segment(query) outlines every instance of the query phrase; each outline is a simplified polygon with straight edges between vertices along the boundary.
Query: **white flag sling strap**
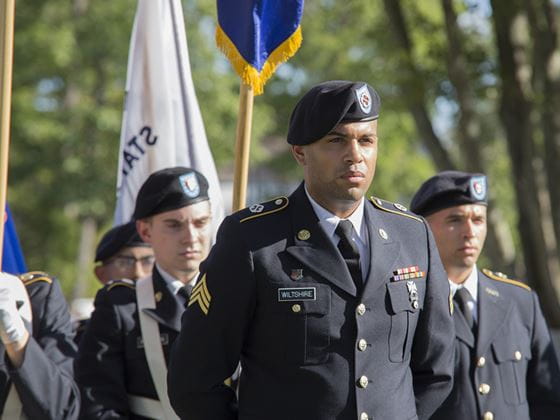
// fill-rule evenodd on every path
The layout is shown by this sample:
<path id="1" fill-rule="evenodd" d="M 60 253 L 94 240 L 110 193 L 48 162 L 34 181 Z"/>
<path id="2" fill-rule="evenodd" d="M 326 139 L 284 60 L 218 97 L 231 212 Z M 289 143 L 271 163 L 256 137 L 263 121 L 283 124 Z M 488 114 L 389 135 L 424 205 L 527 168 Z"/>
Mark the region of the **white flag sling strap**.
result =
<path id="1" fill-rule="evenodd" d="M 209 182 L 209 195 L 212 205 L 213 219 L 215 226 L 219 225 L 224 215 L 220 186 L 214 162 L 209 147 L 192 80 L 181 0 L 139 0 L 134 23 L 129 56 L 125 105 L 122 124 L 117 181 L 117 204 L 115 214 L 115 225 L 130 221 L 138 191 L 143 183 L 152 172 L 169 167 L 180 166 L 193 168 L 203 174 Z"/>
<path id="2" fill-rule="evenodd" d="M 30 335 L 32 335 L 32 318 L 31 305 L 27 291 L 23 283 L 19 280 L 16 282 L 14 278 L 14 282 L 10 284 L 11 290 L 15 297 L 16 302 L 20 303 L 19 312 L 22 317 Z M 10 389 L 2 412 L 1 420 L 14 420 L 19 419 L 23 420 L 27 418 L 23 413 L 22 404 L 16 389 L 14 385 L 10 385 Z"/>
<path id="3" fill-rule="evenodd" d="M 156 308 L 152 278 L 150 275 L 140 279 L 136 283 L 136 292 L 140 325 L 143 343 L 146 357 L 151 375 L 155 386 L 159 401 L 139 396 L 129 395 L 129 403 L 133 412 L 146 417 L 169 420 L 178 420 L 179 418 L 175 413 L 171 406 L 167 392 L 167 368 L 161 343 L 159 327 L 158 323 L 143 311 L 147 308 L 152 309 Z"/>

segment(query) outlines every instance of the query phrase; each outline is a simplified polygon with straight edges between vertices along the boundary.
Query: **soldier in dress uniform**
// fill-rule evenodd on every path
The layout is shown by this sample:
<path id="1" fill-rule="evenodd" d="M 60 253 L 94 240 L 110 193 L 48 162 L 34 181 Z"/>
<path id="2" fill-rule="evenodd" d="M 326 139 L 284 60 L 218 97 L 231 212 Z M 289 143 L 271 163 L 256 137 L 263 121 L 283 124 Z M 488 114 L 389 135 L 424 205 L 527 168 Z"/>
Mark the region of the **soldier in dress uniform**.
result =
<path id="1" fill-rule="evenodd" d="M 424 220 L 408 212 L 403 206 L 374 198 L 363 198 L 374 176 L 378 145 L 377 124 L 380 101 L 374 89 L 365 82 L 331 81 L 317 85 L 304 95 L 292 113 L 288 136 L 295 159 L 303 167 L 304 181 L 292 195 L 253 205 L 224 219 L 209 258 L 202 264 L 200 278 L 191 295 L 180 335 L 173 348 L 168 380 L 170 400 L 180 417 L 191 420 L 260 419 L 343 419 L 427 419 L 451 390 L 453 324 L 448 301 L 449 285 L 430 232 Z M 234 372 L 239 360 L 242 366 L 238 396 L 222 382 Z"/>
<path id="2" fill-rule="evenodd" d="M 58 281 L 44 272 L 31 272 L 17 276 L 0 272 L 0 410 L 2 419 L 77 419 L 80 411 L 80 397 L 78 388 L 73 377 L 73 364 L 76 353 L 69 310 Z"/>
<path id="3" fill-rule="evenodd" d="M 112 280 L 129 279 L 134 281 L 151 273 L 155 260 L 153 251 L 150 245 L 142 240 L 138 234 L 135 222 L 132 221 L 125 224 L 119 225 L 112 228 L 103 235 L 96 249 L 95 258 L 96 265 L 94 269 L 95 274 L 98 280 L 104 285 Z M 75 340 L 78 344 L 90 318 L 87 315 L 85 318 L 76 320 L 74 326 L 76 334 Z"/>
<path id="4" fill-rule="evenodd" d="M 432 228 L 454 297 L 454 319 L 456 331 L 455 348 L 455 375 L 452 393 L 432 419 L 474 420 L 497 420 L 558 419 L 560 411 L 560 372 L 552 341 L 536 295 L 525 283 L 509 279 L 503 274 L 484 269 L 479 271 L 477 261 L 484 244 L 487 228 L 487 180 L 484 174 L 453 171 L 444 171 L 427 180 L 416 193 L 411 204 L 411 210 L 425 217 Z"/>
<path id="5" fill-rule="evenodd" d="M 82 418 L 146 418 L 169 419 L 176 418 L 167 398 L 166 372 L 170 348 L 180 329 L 180 319 L 185 307 L 190 289 L 195 281 L 200 263 L 208 254 L 212 234 L 210 206 L 207 181 L 202 174 L 190 168 L 176 167 L 161 170 L 151 174 L 139 191 L 133 215 L 140 238 L 152 246 L 156 261 L 151 275 L 139 279 L 135 282 L 126 279 L 110 282 L 98 292 L 95 301 L 95 309 L 80 344 L 80 350 L 76 365 L 77 380 L 81 388 L 83 404 Z"/>

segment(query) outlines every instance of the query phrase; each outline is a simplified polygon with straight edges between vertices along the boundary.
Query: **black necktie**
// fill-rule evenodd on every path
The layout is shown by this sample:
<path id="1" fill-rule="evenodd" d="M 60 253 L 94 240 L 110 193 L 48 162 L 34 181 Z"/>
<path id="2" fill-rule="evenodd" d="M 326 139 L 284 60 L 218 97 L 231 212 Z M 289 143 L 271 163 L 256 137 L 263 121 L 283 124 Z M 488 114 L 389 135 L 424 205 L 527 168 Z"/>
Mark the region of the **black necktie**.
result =
<path id="1" fill-rule="evenodd" d="M 177 290 L 177 295 L 181 297 L 184 302 L 183 302 L 185 307 L 186 307 L 189 301 L 191 292 L 192 292 L 192 288 L 193 288 L 191 284 L 186 284 L 188 285 L 183 286 Z"/>
<path id="2" fill-rule="evenodd" d="M 474 331 L 474 321 L 473 314 L 467 303 L 473 301 L 472 295 L 470 293 L 467 289 L 463 287 L 456 290 L 454 296 L 454 300 L 457 304 L 460 310 L 463 314 L 470 328 L 470 329 Z"/>
<path id="3" fill-rule="evenodd" d="M 359 292 L 362 286 L 362 278 L 360 264 L 360 257 L 358 249 L 352 238 L 353 224 L 348 220 L 340 220 L 336 229 L 335 233 L 341 238 L 337 246 L 346 263 L 351 275 Z"/>

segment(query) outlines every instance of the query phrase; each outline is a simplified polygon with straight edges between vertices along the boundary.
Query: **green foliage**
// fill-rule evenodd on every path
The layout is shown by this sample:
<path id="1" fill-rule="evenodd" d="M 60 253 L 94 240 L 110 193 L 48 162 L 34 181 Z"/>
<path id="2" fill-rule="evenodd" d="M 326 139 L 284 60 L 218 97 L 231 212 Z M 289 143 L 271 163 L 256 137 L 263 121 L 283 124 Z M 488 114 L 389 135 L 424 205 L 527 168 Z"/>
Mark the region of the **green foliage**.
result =
<path id="1" fill-rule="evenodd" d="M 48 2 L 17 2 L 9 199 L 30 268 L 46 270 L 61 277 L 66 293 L 70 290 L 77 275 L 76 266 L 81 221 L 91 217 L 103 228 L 109 227 L 113 216 L 119 138 L 128 51 L 136 2 L 132 0 L 106 2 L 52 0 Z M 367 80 L 379 91 L 382 99 L 379 160 L 371 193 L 407 205 L 418 186 L 435 171 L 431 158 L 422 146 L 408 107 L 415 91 L 403 91 L 403 53 L 396 46 L 381 0 L 312 0 L 306 2 L 302 25 L 304 41 L 300 51 L 288 63 L 281 66 L 266 86 L 264 94 L 255 98 L 251 167 L 264 167 L 278 174 L 278 178 L 291 182 L 302 177 L 284 140 L 291 110 L 299 95 L 314 83 L 330 79 Z M 225 171 L 232 168 L 237 122 L 239 81 L 229 64 L 215 46 L 216 9 L 214 0 L 183 1 L 193 77 L 210 144 L 218 167 Z M 461 158 L 456 143 L 455 128 L 459 112 L 447 72 L 446 53 L 448 48 L 440 2 L 429 0 L 401 0 L 414 47 L 412 56 L 420 76 L 416 86 L 426 86 L 426 101 L 441 139 L 458 162 Z M 478 108 L 482 117 L 481 143 L 490 164 L 491 188 L 508 221 L 515 221 L 514 202 L 509 173 L 509 164 L 496 113 L 497 87 L 494 44 L 490 34 L 473 25 L 464 28 L 468 72 L 473 81 Z M 457 10 L 469 14 L 469 9 L 461 2 L 456 2 Z M 98 286 L 92 275 L 90 293 Z M 480 24 L 489 28 L 488 18 L 484 18 Z"/>

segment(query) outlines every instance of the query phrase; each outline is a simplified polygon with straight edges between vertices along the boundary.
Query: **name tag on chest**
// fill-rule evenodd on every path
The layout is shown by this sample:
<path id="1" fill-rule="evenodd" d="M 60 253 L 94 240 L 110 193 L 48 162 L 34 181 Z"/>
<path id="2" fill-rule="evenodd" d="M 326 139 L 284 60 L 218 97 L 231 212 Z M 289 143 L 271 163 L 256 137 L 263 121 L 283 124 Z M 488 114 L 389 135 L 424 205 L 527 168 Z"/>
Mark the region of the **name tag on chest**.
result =
<path id="1" fill-rule="evenodd" d="M 296 288 L 278 288 L 278 301 L 295 301 L 316 300 L 316 287 L 300 287 Z"/>

